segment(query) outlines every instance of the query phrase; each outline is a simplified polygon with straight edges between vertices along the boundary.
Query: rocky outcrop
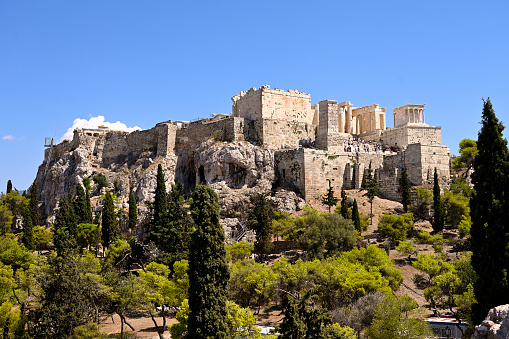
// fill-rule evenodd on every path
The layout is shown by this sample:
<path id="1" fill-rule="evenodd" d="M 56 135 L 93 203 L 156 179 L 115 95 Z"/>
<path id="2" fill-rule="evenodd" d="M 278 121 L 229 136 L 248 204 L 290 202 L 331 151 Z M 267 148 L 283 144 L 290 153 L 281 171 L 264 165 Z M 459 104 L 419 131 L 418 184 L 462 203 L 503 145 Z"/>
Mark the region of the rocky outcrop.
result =
<path id="1" fill-rule="evenodd" d="M 153 201 L 156 183 L 157 167 L 162 164 L 168 190 L 175 183 L 184 183 L 185 193 L 190 193 L 196 185 L 201 183 L 209 185 L 218 193 L 222 218 L 234 218 L 224 224 L 232 235 L 238 236 L 238 231 L 242 229 L 250 207 L 249 196 L 258 193 L 271 193 L 275 182 L 274 157 L 274 150 L 261 147 L 244 141 L 228 142 L 206 141 L 199 144 L 193 149 L 183 151 L 176 154 L 159 155 L 155 149 L 134 153 L 126 151 L 124 156 L 109 157 L 107 162 L 103 158 L 104 152 L 97 152 L 96 147 L 92 147 L 85 142 L 89 139 L 84 139 L 79 142 L 74 141 L 70 144 L 75 146 L 66 151 L 61 151 L 55 156 L 47 156 L 38 171 L 36 181 L 40 189 L 43 215 L 51 221 L 58 208 L 58 200 L 65 194 L 72 192 L 77 183 L 82 183 L 84 178 L 92 178 L 99 173 L 105 175 L 109 183 L 109 189 L 118 196 L 117 203 L 119 208 L 127 209 L 127 201 L 131 192 L 135 195 L 140 213 L 145 214 L 149 211 L 149 203 Z M 293 192 L 280 189 L 268 198 L 281 210 L 291 212 L 302 209 L 305 202 Z M 93 211 L 98 213 L 102 208 L 102 201 L 100 197 L 104 190 L 99 190 L 96 184 L 91 179 Z M 141 214 L 138 220 L 143 220 L 146 216 Z"/>
<path id="2" fill-rule="evenodd" d="M 494 308 L 490 310 L 487 316 L 481 325 L 477 326 L 474 333 L 471 337 L 471 339 L 505 339 L 509 338 L 509 304 L 505 304 Z"/>

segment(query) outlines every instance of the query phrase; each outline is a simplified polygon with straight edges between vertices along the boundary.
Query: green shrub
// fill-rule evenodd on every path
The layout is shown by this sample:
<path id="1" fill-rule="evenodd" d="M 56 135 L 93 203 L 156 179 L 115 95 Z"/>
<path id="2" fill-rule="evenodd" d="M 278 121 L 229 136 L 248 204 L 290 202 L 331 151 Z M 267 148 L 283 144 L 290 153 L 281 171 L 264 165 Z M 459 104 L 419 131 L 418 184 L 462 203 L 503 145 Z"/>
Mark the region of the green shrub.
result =
<path id="1" fill-rule="evenodd" d="M 412 213 L 407 213 L 403 215 L 398 215 L 384 214 L 380 217 L 379 221 L 378 228 L 383 235 L 388 237 L 392 242 L 398 242 L 406 239 L 406 235 L 407 231 L 413 228 L 413 217 Z"/>
<path id="2" fill-rule="evenodd" d="M 98 186 L 98 190 L 99 190 L 104 187 L 105 188 L 107 188 L 109 185 L 108 181 L 105 175 L 101 173 L 97 173 L 93 178 L 93 180 L 96 184 Z"/>

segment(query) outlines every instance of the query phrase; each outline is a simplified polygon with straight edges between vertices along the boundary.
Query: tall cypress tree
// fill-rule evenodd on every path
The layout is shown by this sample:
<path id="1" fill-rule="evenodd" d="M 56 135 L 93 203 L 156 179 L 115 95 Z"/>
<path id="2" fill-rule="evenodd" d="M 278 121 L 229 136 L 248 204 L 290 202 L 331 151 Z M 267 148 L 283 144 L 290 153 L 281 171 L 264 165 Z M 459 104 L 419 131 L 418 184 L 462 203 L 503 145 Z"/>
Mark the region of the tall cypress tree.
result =
<path id="1" fill-rule="evenodd" d="M 478 278 L 474 284 L 474 292 L 477 303 L 472 306 L 474 324 L 479 324 L 486 316 L 489 310 L 496 306 L 509 303 L 509 249 L 507 245 L 509 241 L 509 199 L 506 194 L 509 190 L 509 153 L 506 140 L 502 137 L 503 125 L 498 121 L 489 98 L 484 104 L 481 122 L 482 126 L 478 135 L 477 146 L 479 152 L 474 161 L 474 171 L 471 176 L 474 187 L 473 195 L 470 201 L 472 225 L 471 232 L 472 265 L 477 274 Z"/>
<path id="2" fill-rule="evenodd" d="M 102 214 L 102 230 L 101 237 L 103 246 L 107 247 L 117 238 L 120 233 L 118 226 L 117 214 L 115 213 L 115 209 L 113 200 L 112 196 L 108 190 L 105 195 L 104 206 Z"/>
<path id="3" fill-rule="evenodd" d="M 402 198 L 402 202 L 404 211 L 406 213 L 408 212 L 408 208 L 411 204 L 410 185 L 410 183 L 406 167 L 403 167 L 400 179 L 399 180 L 399 186 Z"/>
<path id="4" fill-rule="evenodd" d="M 199 184 L 192 195 L 191 214 L 197 230 L 191 236 L 189 268 L 189 302 L 190 312 L 188 320 L 188 337 L 204 339 L 215 338 L 229 338 L 227 321 L 226 296 L 226 288 L 229 278 L 229 274 L 224 243 L 224 229 L 219 223 L 219 207 L 217 194 L 210 188 Z"/>
<path id="5" fill-rule="evenodd" d="M 11 180 L 8 180 L 7 185 L 7 187 L 6 194 L 10 193 L 12 190 L 12 184 Z"/>
<path id="6" fill-rule="evenodd" d="M 91 220 L 88 222 L 91 223 L 93 222 L 93 218 L 91 205 L 91 201 L 89 191 L 85 185 L 85 198 L 86 204 L 87 220 Z"/>
<path id="7" fill-rule="evenodd" d="M 132 231 L 136 226 L 137 222 L 137 207 L 136 200 L 133 193 L 131 193 L 129 197 L 129 203 L 128 201 L 129 206 L 129 210 L 128 214 L 129 220 L 128 225 L 129 223 L 129 227 Z"/>
<path id="8" fill-rule="evenodd" d="M 343 218 L 348 219 L 348 198 L 343 186 L 341 190 L 341 214 Z"/>
<path id="9" fill-rule="evenodd" d="M 354 201 L 352 209 L 352 220 L 354 224 L 355 228 L 359 233 L 362 232 L 361 224 L 360 220 L 360 216 L 356 199 L 354 199 Z"/>
<path id="10" fill-rule="evenodd" d="M 39 225 L 41 216 L 40 217 L 39 208 L 38 194 L 39 196 L 38 188 L 37 184 L 34 182 L 31 188 L 30 194 L 29 207 L 29 211 L 33 226 L 34 225 Z"/>
<path id="11" fill-rule="evenodd" d="M 440 194 L 441 194 L 438 177 L 437 170 L 435 167 L 434 174 L 434 179 L 433 198 L 433 202 L 434 214 L 432 227 L 435 232 L 442 232 L 444 225 L 444 216 L 442 203 Z"/>
<path id="12" fill-rule="evenodd" d="M 271 233 L 271 227 L 274 214 L 273 209 L 269 202 L 267 200 L 265 194 L 257 194 L 250 197 L 251 203 L 253 204 L 253 208 L 250 212 L 248 218 L 249 227 L 256 232 L 256 240 L 254 245 L 255 249 L 259 254 L 258 258 L 260 262 L 263 262 L 265 254 L 272 250 Z"/>
<path id="13" fill-rule="evenodd" d="M 157 243 L 157 238 L 156 234 L 161 234 L 165 228 L 167 220 L 168 199 L 168 195 L 166 189 L 164 174 L 162 168 L 161 163 L 158 166 L 157 174 L 155 195 L 153 209 L 153 213 L 152 228 L 151 230 L 153 234 L 152 239 Z"/>
<path id="14" fill-rule="evenodd" d="M 70 195 L 64 195 L 59 201 L 59 209 L 56 215 L 54 226 L 53 224 L 55 234 L 54 239 L 55 246 L 59 255 L 64 249 L 77 248 L 77 241 L 78 231 L 77 226 L 78 222 Z"/>
<path id="15" fill-rule="evenodd" d="M 78 223 L 92 223 L 92 216 L 90 206 L 90 198 L 87 199 L 87 195 L 81 184 L 78 183 L 76 186 L 76 194 L 73 203 L 76 215 L 78 219 Z"/>
<path id="16" fill-rule="evenodd" d="M 32 219 L 30 209 L 27 207 L 25 210 L 23 221 L 23 234 L 21 238 L 21 241 L 27 250 L 32 251 L 35 249 L 35 245 Z"/>

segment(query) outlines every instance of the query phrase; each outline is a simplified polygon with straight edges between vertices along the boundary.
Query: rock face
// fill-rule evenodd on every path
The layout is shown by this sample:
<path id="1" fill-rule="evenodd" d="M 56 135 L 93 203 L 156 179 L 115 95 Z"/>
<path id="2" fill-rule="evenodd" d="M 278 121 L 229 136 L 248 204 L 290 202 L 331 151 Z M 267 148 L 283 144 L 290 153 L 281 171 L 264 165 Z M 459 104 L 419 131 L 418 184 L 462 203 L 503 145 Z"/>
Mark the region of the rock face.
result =
<path id="1" fill-rule="evenodd" d="M 471 337 L 471 339 L 505 339 L 509 338 L 509 304 L 505 304 L 494 308 L 490 310 L 487 316 L 481 325 L 477 326 L 474 333 Z"/>
<path id="2" fill-rule="evenodd" d="M 91 147 L 83 137 L 78 144 L 74 139 L 75 146 L 66 151 L 61 151 L 56 155 L 47 154 L 43 163 L 39 168 L 36 181 L 40 188 L 42 204 L 42 214 L 50 224 L 58 208 L 58 200 L 66 194 L 73 193 L 76 183 L 83 183 L 84 178 L 91 178 L 100 173 L 107 178 L 110 190 L 117 195 L 117 206 L 127 211 L 130 192 L 134 193 L 139 209 L 139 220 L 144 220 L 148 216 L 149 204 L 153 201 L 156 183 L 157 166 L 162 165 L 168 191 L 173 183 L 183 183 L 187 194 L 192 192 L 197 184 L 208 184 L 218 193 L 222 217 L 227 231 L 234 238 L 238 236 L 250 207 L 249 196 L 253 194 L 271 192 L 275 181 L 274 158 L 274 150 L 254 145 L 246 141 L 223 142 L 208 140 L 201 142 L 193 149 L 183 150 L 177 153 L 158 154 L 157 149 L 150 149 L 134 154 L 125 151 L 119 156 L 104 158 L 104 152 L 97 152 L 97 146 Z M 305 202 L 293 192 L 280 189 L 270 198 L 281 210 L 292 212 L 302 209 Z M 97 214 L 102 208 L 102 201 L 100 197 L 105 190 L 99 190 L 95 182 L 91 180 L 91 192 L 93 212 Z"/>

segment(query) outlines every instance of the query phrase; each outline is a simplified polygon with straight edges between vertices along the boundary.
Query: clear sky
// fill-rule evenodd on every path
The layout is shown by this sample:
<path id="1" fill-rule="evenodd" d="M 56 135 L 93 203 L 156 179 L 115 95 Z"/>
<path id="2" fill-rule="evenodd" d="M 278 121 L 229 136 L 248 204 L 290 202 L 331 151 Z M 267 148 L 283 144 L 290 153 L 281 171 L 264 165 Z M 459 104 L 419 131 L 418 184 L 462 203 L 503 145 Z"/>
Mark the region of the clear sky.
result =
<path id="1" fill-rule="evenodd" d="M 442 140 L 456 155 L 459 141 L 464 138 L 476 139 L 482 110 L 482 98 L 490 97 L 498 118 L 507 124 L 509 120 L 509 1 L 275 1 L 53 1 L 0 1 L 0 191 L 4 191 L 9 178 L 17 189 L 25 189 L 31 184 L 43 159 L 45 136 L 59 141 L 77 118 L 88 120 L 104 116 L 107 122 L 121 122 L 130 127 L 152 128 L 158 122 L 169 120 L 189 120 L 231 111 L 231 97 L 243 90 L 267 84 L 282 89 L 294 89 L 311 94 L 313 104 L 325 99 L 349 100 L 356 108 L 375 103 L 387 108 L 387 125 L 392 126 L 392 108 L 407 104 L 426 104 L 426 122 L 434 126 L 442 126 Z"/>

